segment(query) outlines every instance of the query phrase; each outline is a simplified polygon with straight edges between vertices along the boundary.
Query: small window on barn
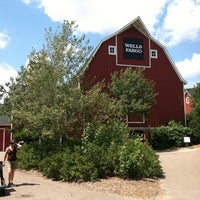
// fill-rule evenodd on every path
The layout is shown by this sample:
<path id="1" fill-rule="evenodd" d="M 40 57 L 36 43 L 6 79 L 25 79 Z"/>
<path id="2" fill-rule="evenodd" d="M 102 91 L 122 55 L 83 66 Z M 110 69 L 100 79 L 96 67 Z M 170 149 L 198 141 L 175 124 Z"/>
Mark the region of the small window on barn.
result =
<path id="1" fill-rule="evenodd" d="M 158 55 L 157 50 L 151 50 L 151 58 L 158 58 Z"/>
<path id="2" fill-rule="evenodd" d="M 188 97 L 186 97 L 186 104 L 189 104 L 190 102 L 190 98 Z"/>
<path id="3" fill-rule="evenodd" d="M 110 46 L 109 45 L 108 50 L 109 55 L 116 55 L 116 46 Z"/>

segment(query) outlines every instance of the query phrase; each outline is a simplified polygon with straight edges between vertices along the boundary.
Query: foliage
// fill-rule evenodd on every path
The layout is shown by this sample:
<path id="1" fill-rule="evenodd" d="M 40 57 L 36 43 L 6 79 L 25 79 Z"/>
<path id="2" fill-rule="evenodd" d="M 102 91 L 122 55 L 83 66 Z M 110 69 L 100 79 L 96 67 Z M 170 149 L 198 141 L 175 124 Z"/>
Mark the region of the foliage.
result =
<path id="1" fill-rule="evenodd" d="M 155 128 L 153 130 L 151 133 L 151 143 L 153 148 L 156 149 L 166 149 L 172 147 L 180 147 L 185 145 L 184 142 L 184 137 L 188 136 L 192 136 L 191 133 L 191 129 L 187 127 L 185 127 L 180 124 L 179 124 L 172 120 L 172 121 L 169 122 L 167 126 L 163 126 Z"/>
<path id="2" fill-rule="evenodd" d="M 80 127 L 82 127 L 82 131 L 79 130 L 79 133 L 83 134 L 83 130 L 91 124 L 93 124 L 93 126 L 99 126 L 100 124 L 109 123 L 114 120 L 120 118 L 121 114 L 119 110 L 118 109 L 118 103 L 115 98 L 110 98 L 107 93 L 102 93 L 103 84 L 97 84 L 88 91 L 84 92 L 80 98 L 81 99 L 75 100 L 81 103 L 79 103 L 79 108 L 77 116 L 77 120 L 75 125 L 78 126 L 80 123 Z"/>
<path id="3" fill-rule="evenodd" d="M 63 152 L 60 152 L 53 155 L 44 159 L 41 163 L 40 166 L 43 173 L 45 175 L 50 178 L 52 178 L 56 180 L 73 181 L 90 181 L 96 179 L 97 179 L 97 171 L 95 167 L 94 168 L 94 164 L 87 159 L 87 156 L 83 156 L 80 147 L 75 147 L 75 151 L 71 152 L 68 148 L 64 149 L 63 148 Z"/>
<path id="4" fill-rule="evenodd" d="M 103 83 L 99 83 L 88 91 L 84 91 L 78 88 L 78 83 L 82 77 L 82 73 L 86 66 L 92 49 L 89 44 L 84 35 L 78 36 L 75 33 L 77 27 L 74 22 L 70 22 L 64 21 L 61 30 L 59 29 L 54 33 L 51 28 L 46 30 L 44 47 L 39 51 L 34 50 L 30 53 L 28 65 L 26 67 L 22 66 L 16 79 L 7 84 L 8 90 L 0 86 L 0 95 L 5 97 L 3 106 L 0 107 L 1 111 L 13 117 L 16 130 L 15 139 L 20 140 L 25 140 L 26 143 L 18 154 L 19 166 L 25 169 L 39 169 L 47 176 L 56 180 L 73 181 L 83 180 L 86 181 L 117 174 L 133 177 L 131 173 L 123 171 L 122 166 L 122 154 L 126 155 L 126 148 L 129 149 L 129 146 L 123 146 L 127 143 L 129 130 L 121 119 L 124 114 L 134 113 L 147 115 L 151 107 L 155 102 L 153 90 L 153 83 L 143 78 L 141 69 L 133 72 L 128 68 L 124 73 L 119 73 L 120 79 L 117 74 L 113 74 L 111 86 L 112 97 L 102 91 L 105 87 Z M 151 166 L 158 170 L 154 164 L 155 160 L 151 163 L 151 159 L 148 163 L 149 167 L 147 172 L 135 176 L 148 177 L 156 176 L 154 172 L 149 170 Z M 72 140 L 69 136 L 71 135 L 72 135 L 80 140 Z M 152 156 L 151 152 L 146 151 L 148 156 Z M 142 164 L 137 167 L 144 167 Z M 142 155 L 142 158 L 148 159 Z"/>
<path id="5" fill-rule="evenodd" d="M 113 121 L 109 123 L 111 124 L 103 124 L 98 127 L 95 127 L 92 125 L 87 128 L 83 136 L 82 141 L 83 146 L 82 148 L 84 152 L 88 157 L 95 165 L 98 171 L 98 176 L 100 177 L 104 177 L 113 175 L 114 172 L 118 165 L 118 149 L 119 151 L 121 145 L 125 142 L 128 137 L 128 133 L 129 131 L 127 127 L 124 123 L 117 121 Z"/>
<path id="6" fill-rule="evenodd" d="M 193 105 L 193 109 L 190 115 L 190 118 L 189 127 L 192 128 L 193 132 L 192 131 L 193 135 L 193 143 L 195 144 L 200 143 L 200 122 L 199 124 L 200 118 L 200 83 L 197 83 L 195 87 L 193 88 L 192 92 L 193 96 L 192 96 L 194 100 Z"/>
<path id="7" fill-rule="evenodd" d="M 110 85 L 110 90 L 113 95 L 121 100 L 122 104 L 122 112 L 125 116 L 134 113 L 132 114 L 139 115 L 143 114 L 147 116 L 151 108 L 155 102 L 155 98 L 156 94 L 154 92 L 154 85 L 153 81 L 150 81 L 144 78 L 143 74 L 143 70 L 140 69 L 138 70 L 133 71 L 132 68 L 126 68 L 126 70 L 122 71 L 119 72 L 121 73 L 115 72 L 113 73 L 111 79 L 112 81 Z"/>
<path id="8" fill-rule="evenodd" d="M 161 177 L 163 176 L 163 172 L 159 162 L 158 155 L 148 146 L 143 143 L 138 139 L 133 140 L 129 138 L 121 148 L 120 150 L 119 159 L 119 172 L 118 170 L 119 175 L 128 178 L 146 178 Z"/>
<path id="9" fill-rule="evenodd" d="M 42 160 L 62 150 L 62 147 L 59 142 L 53 139 L 48 139 L 44 140 L 43 140 L 39 143 L 40 142 L 25 143 L 18 153 L 19 167 L 25 169 L 29 170 L 32 169 L 39 169 L 39 165 Z"/>
<path id="10" fill-rule="evenodd" d="M 30 54 L 28 64 L 26 68 L 22 66 L 20 71 L 16 80 L 12 80 L 8 86 L 7 96 L 4 100 L 4 108 L 8 113 L 8 115 L 12 115 L 17 132 L 25 128 L 31 133 L 36 133 L 42 136 L 54 137 L 56 135 L 62 135 L 71 132 L 74 126 L 73 122 L 77 117 L 77 112 L 80 102 L 75 100 L 80 99 L 81 92 L 78 88 L 78 80 L 79 82 L 81 72 L 84 68 L 92 48 L 88 45 L 88 41 L 86 40 L 84 35 L 78 36 L 74 34 L 77 27 L 74 22 L 70 22 L 64 21 L 62 27 L 63 28 L 58 27 L 58 29 L 54 34 L 51 28 L 47 30 L 45 36 L 46 42 L 41 50 L 37 52 L 34 49 Z"/>
<path id="11" fill-rule="evenodd" d="M 25 144 L 18 154 L 19 164 L 20 167 L 26 169 L 32 169 L 32 168 L 41 170 L 44 175 L 55 180 L 74 181 L 89 181 L 116 175 L 119 176 L 129 178 L 160 177 L 162 172 L 158 158 L 151 148 L 142 143 L 139 139 L 129 139 L 127 126 L 121 122 L 117 121 L 111 122 L 113 123 L 103 124 L 96 128 L 91 125 L 85 130 L 81 143 L 76 140 L 72 140 L 71 138 L 67 138 L 60 146 L 59 142 L 51 139 L 43 141 L 43 139 L 40 144 L 36 143 Z"/>
<path id="12" fill-rule="evenodd" d="M 13 135 L 14 140 L 17 141 L 26 141 L 24 142 L 28 143 L 36 141 L 39 141 L 39 135 L 36 133 L 31 132 L 25 129 L 21 131 L 16 134 Z"/>

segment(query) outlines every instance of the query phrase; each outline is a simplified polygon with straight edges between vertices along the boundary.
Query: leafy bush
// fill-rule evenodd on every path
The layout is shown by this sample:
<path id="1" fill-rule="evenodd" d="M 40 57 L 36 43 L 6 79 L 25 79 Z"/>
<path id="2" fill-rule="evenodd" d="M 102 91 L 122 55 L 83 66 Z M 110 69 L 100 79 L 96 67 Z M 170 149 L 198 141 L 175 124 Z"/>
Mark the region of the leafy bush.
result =
<path id="1" fill-rule="evenodd" d="M 163 176 L 163 172 L 159 162 L 158 155 L 153 151 L 151 147 L 148 146 L 143 143 L 138 139 L 134 140 L 130 139 L 126 141 L 126 143 L 121 147 L 120 151 L 119 160 L 119 169 L 118 174 L 121 176 L 128 178 L 148 178 L 161 177 Z"/>
<path id="2" fill-rule="evenodd" d="M 96 127 L 91 126 L 87 128 L 83 137 L 82 141 L 84 154 L 86 154 L 89 160 L 94 163 L 94 164 L 98 171 L 98 176 L 101 177 L 112 176 L 115 170 L 118 166 L 118 151 L 123 143 L 127 140 L 129 131 L 126 125 L 123 123 L 116 121 L 111 122 L 113 123 L 107 124 L 103 124 L 96 128 Z"/>
<path id="3" fill-rule="evenodd" d="M 36 141 L 39 141 L 39 134 L 34 133 L 27 131 L 29 130 L 24 130 L 22 131 L 16 133 L 18 134 L 14 134 L 14 139 L 17 141 L 26 141 L 24 142 L 28 143 Z"/>
<path id="4" fill-rule="evenodd" d="M 184 137 L 186 136 L 190 136 L 191 134 L 191 129 L 187 127 L 182 126 L 182 125 L 177 123 L 174 121 L 170 121 L 167 126 L 163 126 L 155 128 L 151 133 L 151 143 L 153 148 L 156 149 L 166 149 L 172 147 L 180 147 L 185 145 L 184 142 Z"/>
<path id="5" fill-rule="evenodd" d="M 49 157 L 44 158 L 40 164 L 39 163 L 40 169 L 44 175 L 55 180 L 60 180 L 62 179 L 60 171 L 61 166 L 63 166 L 63 162 L 65 157 L 65 154 L 70 155 L 68 152 L 68 150 L 67 148 L 65 152 L 60 152 L 56 153 Z"/>
<path id="6" fill-rule="evenodd" d="M 94 164 L 87 159 L 87 156 L 83 156 L 81 152 L 80 147 L 76 147 L 74 152 L 72 152 L 67 148 L 62 152 L 57 153 L 51 156 L 46 158 L 41 162 L 40 166 L 42 171 L 44 175 L 55 180 L 74 181 L 90 181 L 98 178 L 96 169 L 94 166 Z"/>
<path id="7" fill-rule="evenodd" d="M 18 159 L 18 164 L 19 168 L 25 169 L 27 170 L 34 169 L 38 169 L 38 164 L 39 164 L 41 160 L 41 155 L 40 157 L 41 151 L 40 146 L 35 144 L 34 145 L 30 145 L 24 144 L 22 149 L 19 151 L 17 155 Z"/>
<path id="8" fill-rule="evenodd" d="M 57 152 L 61 150 L 62 148 L 59 143 L 58 141 L 52 140 L 48 139 L 50 140 L 45 140 L 40 142 L 42 143 L 36 142 L 35 142 L 28 144 L 25 143 L 18 153 L 19 167 L 25 169 L 29 170 L 30 169 L 39 169 L 39 164 L 44 158 L 48 157 Z"/>
<path id="9" fill-rule="evenodd" d="M 18 155 L 20 167 L 26 169 L 32 169 L 32 168 L 41 170 L 44 175 L 55 180 L 74 181 L 89 181 L 101 178 L 115 175 L 125 177 L 132 178 L 155 177 L 160 177 L 162 173 L 161 166 L 160 168 L 158 157 L 152 149 L 144 144 L 138 139 L 129 139 L 129 130 L 125 124 L 114 120 L 112 123 L 104 124 L 97 127 L 91 126 L 87 128 L 80 143 L 75 139 L 68 139 L 61 145 L 57 140 L 45 140 L 40 143 L 25 144 Z"/>

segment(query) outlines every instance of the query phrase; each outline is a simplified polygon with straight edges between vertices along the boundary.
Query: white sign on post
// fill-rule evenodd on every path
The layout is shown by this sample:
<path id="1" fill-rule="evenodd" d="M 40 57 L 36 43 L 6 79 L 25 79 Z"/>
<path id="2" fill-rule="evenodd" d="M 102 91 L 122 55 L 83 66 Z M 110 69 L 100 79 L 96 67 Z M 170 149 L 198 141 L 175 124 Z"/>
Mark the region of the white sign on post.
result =
<path id="1" fill-rule="evenodd" d="M 190 143 L 190 137 L 184 137 L 184 143 Z"/>

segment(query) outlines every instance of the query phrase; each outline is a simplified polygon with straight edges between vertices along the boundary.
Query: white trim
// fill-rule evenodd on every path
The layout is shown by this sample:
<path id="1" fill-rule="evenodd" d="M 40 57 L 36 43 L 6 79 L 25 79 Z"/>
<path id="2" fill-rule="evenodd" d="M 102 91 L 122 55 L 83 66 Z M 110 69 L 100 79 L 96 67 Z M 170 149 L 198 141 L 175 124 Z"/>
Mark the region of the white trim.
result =
<path id="1" fill-rule="evenodd" d="M 190 104 L 190 97 L 188 96 L 185 98 L 186 104 Z"/>
<path id="2" fill-rule="evenodd" d="M 157 40 L 151 36 L 151 40 L 157 44 L 157 45 L 161 47 L 164 52 L 164 53 L 168 59 L 172 66 L 172 67 L 180 80 L 181 81 L 185 84 L 187 84 L 187 81 L 185 80 L 184 79 L 180 73 L 174 62 L 168 52 L 165 46 L 162 44 Z"/>
<path id="3" fill-rule="evenodd" d="M 112 45 L 109 45 L 108 48 L 108 54 L 111 55 L 116 55 L 116 46 Z M 113 52 L 111 50 L 112 48 Z"/>
<path id="4" fill-rule="evenodd" d="M 135 123 L 133 124 L 144 124 L 145 122 L 145 116 L 143 114 L 142 121 L 129 121 L 129 117 L 130 116 L 126 115 L 126 119 L 127 123 L 131 124 Z"/>
<path id="5" fill-rule="evenodd" d="M 184 120 L 185 126 L 187 126 L 187 122 L 186 109 L 185 96 L 184 87 L 184 83 L 183 86 L 183 95 L 184 109 Z"/>
<path id="6" fill-rule="evenodd" d="M 155 49 L 150 49 L 150 58 L 157 59 L 158 57 L 158 51 Z M 155 53 L 155 55 L 152 54 Z"/>
<path id="7" fill-rule="evenodd" d="M 192 100 L 193 102 L 194 100 L 189 91 L 187 89 L 185 90 L 184 91 L 184 97 L 187 93 L 188 95 Z"/>
<path id="8" fill-rule="evenodd" d="M 130 67 L 143 68 L 151 68 L 151 59 L 149 55 L 149 65 L 134 65 L 126 64 L 122 64 L 118 62 L 118 55 L 116 52 L 116 66 Z M 116 46 L 118 46 L 118 42 L 116 41 L 118 41 L 117 37 L 118 37 L 116 34 L 115 39 Z M 149 50 L 150 48 L 150 38 L 149 40 Z"/>
<path id="9" fill-rule="evenodd" d="M 101 41 L 93 52 L 90 60 L 89 63 L 92 59 L 92 57 L 94 57 L 100 47 L 101 47 L 102 43 L 128 29 L 131 27 L 134 27 L 143 34 L 148 37 L 149 37 L 149 39 L 156 43 L 158 46 L 162 48 L 165 54 L 169 60 L 175 72 L 181 81 L 185 84 L 187 84 L 187 81 L 185 80 L 184 79 L 180 73 L 174 62 L 171 58 L 165 46 L 161 44 L 161 43 L 151 36 L 151 35 L 147 29 L 139 16 L 133 20 L 129 23 L 117 31 Z M 124 66 L 126 66 L 125 64 Z M 143 67 L 145 67 L 144 65 Z"/>

